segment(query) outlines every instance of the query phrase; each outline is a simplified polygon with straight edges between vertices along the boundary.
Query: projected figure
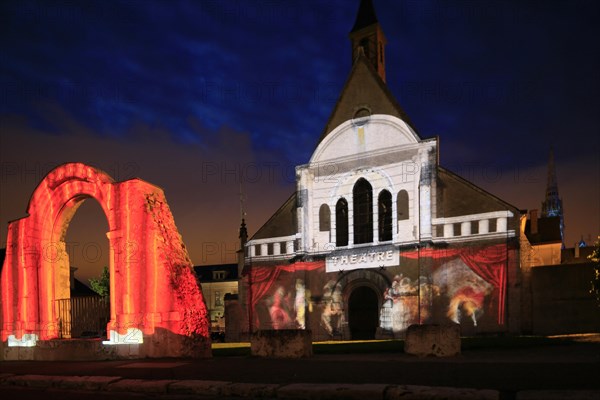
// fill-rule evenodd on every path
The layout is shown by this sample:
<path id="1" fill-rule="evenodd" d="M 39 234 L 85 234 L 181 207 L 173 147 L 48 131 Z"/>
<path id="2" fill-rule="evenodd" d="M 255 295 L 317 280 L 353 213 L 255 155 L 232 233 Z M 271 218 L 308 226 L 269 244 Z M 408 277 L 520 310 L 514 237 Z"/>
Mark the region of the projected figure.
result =
<path id="1" fill-rule="evenodd" d="M 323 297 L 324 309 L 321 318 L 321 322 L 324 327 L 330 336 L 339 333 L 341 327 L 343 315 L 342 304 L 342 295 L 341 290 L 334 280 L 330 280 L 323 288 Z"/>
<path id="2" fill-rule="evenodd" d="M 272 299 L 273 303 L 269 309 L 270 316 L 273 329 L 277 330 L 280 329 L 285 329 L 289 327 L 292 321 L 291 317 L 289 315 L 287 304 L 287 297 L 285 294 L 285 290 L 280 286 L 275 292 Z"/>
<path id="3" fill-rule="evenodd" d="M 393 302 L 393 298 L 390 292 L 390 288 L 386 288 L 383 295 L 383 302 L 380 314 L 380 327 L 385 331 L 391 331 L 393 328 L 392 310 Z"/>
<path id="4" fill-rule="evenodd" d="M 438 287 L 432 284 L 425 276 L 421 276 L 418 280 L 413 280 L 400 274 L 395 276 L 390 287 L 385 290 L 383 296 L 383 302 L 380 314 L 380 327 L 384 330 L 396 332 L 400 332 L 406 329 L 410 325 L 421 321 L 425 321 L 431 316 L 431 303 L 434 297 L 439 296 L 440 291 Z M 419 311 L 419 298 L 424 299 L 421 303 L 421 308 Z"/>
<path id="5" fill-rule="evenodd" d="M 297 279 L 295 287 L 296 291 L 294 304 L 296 315 L 296 322 L 298 329 L 305 329 L 305 321 L 306 295 L 306 291 L 304 283 L 302 279 Z"/>
<path id="6" fill-rule="evenodd" d="M 433 275 L 434 281 L 439 286 L 441 291 L 449 298 L 449 302 L 446 315 L 451 320 L 456 323 L 461 323 L 462 317 L 468 317 L 476 327 L 478 320 L 483 313 L 484 303 L 487 296 L 492 292 L 493 286 L 481 278 L 474 272 L 460 259 L 456 259 L 443 264 Z"/>
<path id="7" fill-rule="evenodd" d="M 417 287 L 411 283 L 410 278 L 399 275 L 395 275 L 390 292 L 393 301 L 392 310 L 392 324 L 394 332 L 399 332 L 404 330 L 409 326 L 413 319 L 413 315 L 418 314 L 418 306 Z"/>
<path id="8" fill-rule="evenodd" d="M 458 290 L 452 298 L 448 307 L 447 315 L 454 323 L 459 323 L 463 313 L 472 319 L 474 326 L 477 326 L 477 319 L 483 312 L 483 306 L 486 294 L 485 290 L 483 291 L 466 286 Z"/>

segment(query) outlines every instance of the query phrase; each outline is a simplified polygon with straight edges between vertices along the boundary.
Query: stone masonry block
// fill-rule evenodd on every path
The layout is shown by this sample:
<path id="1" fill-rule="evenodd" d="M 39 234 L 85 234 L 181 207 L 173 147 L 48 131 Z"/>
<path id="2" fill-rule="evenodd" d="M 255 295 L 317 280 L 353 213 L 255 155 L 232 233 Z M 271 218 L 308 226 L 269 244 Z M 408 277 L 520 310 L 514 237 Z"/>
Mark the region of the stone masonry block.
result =
<path id="1" fill-rule="evenodd" d="M 311 331 L 307 330 L 261 330 L 252 334 L 251 341 L 251 355 L 261 357 L 284 358 L 293 358 L 312 357 L 312 346 Z"/>
<path id="2" fill-rule="evenodd" d="M 404 349 L 406 353 L 423 357 L 424 356 L 449 357 L 459 355 L 461 351 L 460 326 L 456 324 L 452 325 L 412 325 L 407 329 Z"/>

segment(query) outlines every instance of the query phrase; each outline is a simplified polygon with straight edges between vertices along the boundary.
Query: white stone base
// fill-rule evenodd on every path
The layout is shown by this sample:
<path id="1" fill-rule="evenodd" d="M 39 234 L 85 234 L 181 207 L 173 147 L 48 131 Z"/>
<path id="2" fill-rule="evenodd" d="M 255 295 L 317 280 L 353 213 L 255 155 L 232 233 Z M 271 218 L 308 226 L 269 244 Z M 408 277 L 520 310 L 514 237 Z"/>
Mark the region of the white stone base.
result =
<path id="1" fill-rule="evenodd" d="M 141 330 L 136 328 L 129 328 L 125 334 L 121 335 L 116 331 L 110 330 L 109 334 L 110 340 L 105 341 L 101 342 L 105 345 L 122 345 L 139 344 L 143 343 L 143 335 Z"/>

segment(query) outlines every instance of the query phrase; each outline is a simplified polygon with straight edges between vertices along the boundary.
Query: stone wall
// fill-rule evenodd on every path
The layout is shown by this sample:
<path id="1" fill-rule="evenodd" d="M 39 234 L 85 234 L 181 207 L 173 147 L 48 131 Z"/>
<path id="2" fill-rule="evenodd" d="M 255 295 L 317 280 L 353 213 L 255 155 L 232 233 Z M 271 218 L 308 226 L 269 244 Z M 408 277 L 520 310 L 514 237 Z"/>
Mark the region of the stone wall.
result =
<path id="1" fill-rule="evenodd" d="M 591 281 L 594 276 L 594 270 L 592 262 L 582 264 L 576 264 L 536 267 L 531 269 L 531 312 L 532 330 L 534 334 L 552 334 L 600 332 L 600 308 L 594 296 L 590 293 Z"/>
<path id="2" fill-rule="evenodd" d="M 461 351 L 460 325 L 456 324 L 452 325 L 410 325 L 406 332 L 405 347 L 405 353 L 420 356 L 426 356 L 447 357 L 459 355 Z"/>
<path id="3" fill-rule="evenodd" d="M 224 301 L 225 307 L 224 306 L 225 330 L 225 342 L 237 342 L 243 340 L 242 329 L 244 317 L 238 298 L 238 294 L 228 294 L 225 295 Z"/>
<path id="4" fill-rule="evenodd" d="M 251 339 L 251 355 L 261 357 L 284 358 L 299 358 L 312 356 L 312 349 L 311 332 L 308 330 L 298 330 L 286 329 L 284 330 L 261 330 L 252 334 Z"/>
<path id="5" fill-rule="evenodd" d="M 0 342 L 0 360 L 71 361 L 88 361 L 174 357 L 197 358 L 210 358 L 212 353 L 209 341 L 202 338 L 198 340 L 181 335 L 175 335 L 165 330 L 158 330 L 152 335 L 145 336 L 142 343 L 105 344 L 102 340 L 96 339 L 43 340 L 37 341 L 35 346 L 27 347 L 19 346 L 9 347 L 6 342 Z"/>

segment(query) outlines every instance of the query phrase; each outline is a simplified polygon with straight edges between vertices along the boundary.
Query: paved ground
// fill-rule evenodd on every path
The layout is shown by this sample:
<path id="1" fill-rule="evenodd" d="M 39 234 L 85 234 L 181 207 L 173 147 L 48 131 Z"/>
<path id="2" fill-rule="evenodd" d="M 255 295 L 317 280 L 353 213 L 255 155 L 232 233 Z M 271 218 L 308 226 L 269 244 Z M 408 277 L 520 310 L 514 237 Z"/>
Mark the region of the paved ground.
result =
<path id="1" fill-rule="evenodd" d="M 205 360 L 182 360 L 178 359 L 78 362 L 5 361 L 0 364 L 4 380 L 0 393 L 10 394 L 25 398 L 34 398 L 30 384 L 22 384 L 30 389 L 17 389 L 16 379 L 24 376 L 41 375 L 39 382 L 51 376 L 57 381 L 79 376 L 121 377 L 122 381 L 112 383 L 114 388 L 122 387 L 121 393 L 128 392 L 127 384 L 136 384 L 143 381 L 127 381 L 131 379 L 151 381 L 173 393 L 173 381 L 220 381 L 254 385 L 244 387 L 260 387 L 259 383 L 281 391 L 260 394 L 288 398 L 354 398 L 349 393 L 357 388 L 356 384 L 373 384 L 374 398 L 390 398 L 390 385 L 422 385 L 432 387 L 444 387 L 486 389 L 496 392 L 496 397 L 484 395 L 475 398 L 525 399 L 530 398 L 544 399 L 553 396 L 551 392 L 538 392 L 542 390 L 579 391 L 580 398 L 600 398 L 600 340 L 520 349 L 498 350 L 485 349 L 465 351 L 459 356 L 445 359 L 431 358 L 418 358 L 401 353 L 370 354 L 318 355 L 308 359 L 287 360 L 244 357 L 216 357 Z M 339 391 L 350 384 L 352 390 L 339 397 L 309 392 L 301 384 L 308 384 L 313 388 L 331 388 L 337 385 Z M 60 395 L 59 383 L 37 386 L 49 399 L 55 396 L 67 399 L 69 395 Z M 95 393 L 87 398 L 107 398 L 106 393 Z M 558 392 L 557 398 L 573 396 L 573 392 Z M 230 392 L 213 392 L 216 398 Z M 366 391 L 360 398 L 372 398 Z M 444 398 L 431 396 L 413 398 Z M 253 392 L 249 397 L 256 397 L 258 392 Z M 529 395 L 537 392 L 537 397 Z M 145 394 L 152 397 L 157 394 Z"/>

